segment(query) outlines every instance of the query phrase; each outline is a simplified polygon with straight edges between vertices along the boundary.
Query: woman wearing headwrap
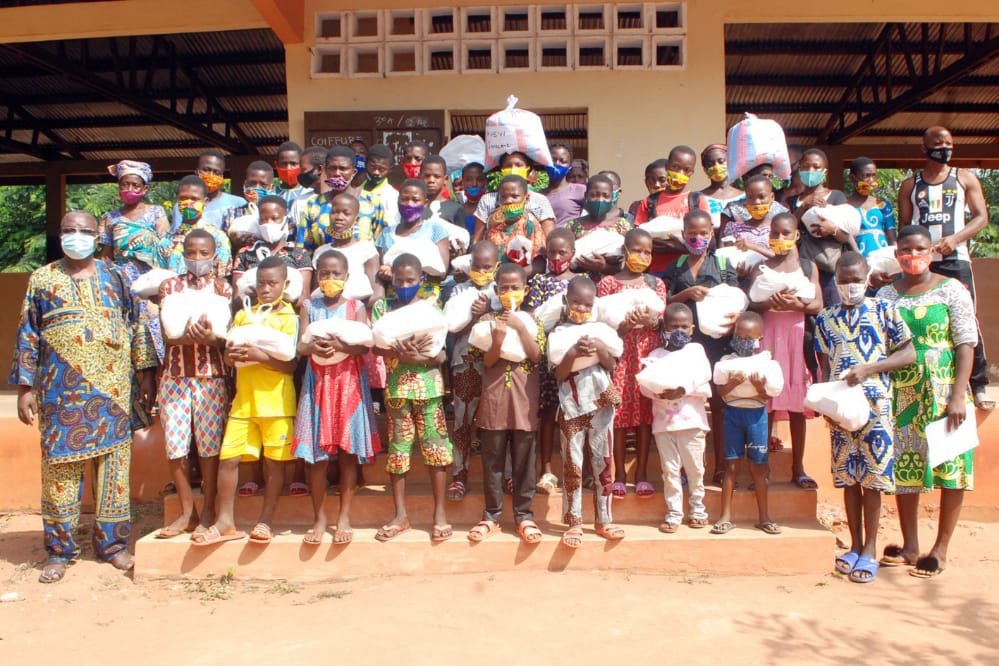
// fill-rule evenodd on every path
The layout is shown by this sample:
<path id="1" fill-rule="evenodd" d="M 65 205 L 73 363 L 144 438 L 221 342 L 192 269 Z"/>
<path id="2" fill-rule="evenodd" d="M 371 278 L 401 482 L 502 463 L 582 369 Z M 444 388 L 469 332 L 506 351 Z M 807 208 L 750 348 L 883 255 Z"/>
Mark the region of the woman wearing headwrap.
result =
<path id="1" fill-rule="evenodd" d="M 147 192 L 152 178 L 152 171 L 149 164 L 130 160 L 123 160 L 108 167 L 109 173 L 117 179 L 122 207 L 105 213 L 99 219 L 98 242 L 102 245 L 101 258 L 107 262 L 116 264 L 124 275 L 128 284 L 154 267 L 158 243 L 168 232 L 170 223 L 165 211 L 161 206 L 147 204 L 143 199 Z M 141 301 L 140 306 L 140 318 L 149 328 L 159 359 L 163 359 L 164 348 L 158 317 L 148 301 Z"/>

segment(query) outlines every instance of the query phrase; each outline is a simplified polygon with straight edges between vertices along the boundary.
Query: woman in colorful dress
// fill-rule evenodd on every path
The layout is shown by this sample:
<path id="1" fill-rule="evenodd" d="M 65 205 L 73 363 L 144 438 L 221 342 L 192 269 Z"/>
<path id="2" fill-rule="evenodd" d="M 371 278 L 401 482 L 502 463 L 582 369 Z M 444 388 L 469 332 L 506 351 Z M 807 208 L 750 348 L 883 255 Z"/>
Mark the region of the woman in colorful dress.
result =
<path id="1" fill-rule="evenodd" d="M 915 565 L 909 574 L 921 578 L 932 578 L 943 572 L 947 565 L 949 544 L 959 518 L 965 491 L 973 489 L 973 450 L 970 443 L 967 451 L 932 468 L 928 464 L 929 450 L 926 432 L 927 425 L 945 418 L 948 431 L 958 428 L 967 417 L 971 400 L 968 388 L 974 350 L 978 337 L 974 305 L 967 289 L 957 280 L 930 272 L 933 242 L 925 226 L 905 226 L 899 233 L 896 254 L 903 271 L 900 281 L 879 290 L 878 296 L 893 302 L 911 331 L 917 354 L 917 363 L 892 374 L 896 430 L 894 466 L 897 504 L 904 545 L 887 545 L 881 564 L 888 566 Z M 918 511 L 920 494 L 941 488 L 940 508 L 936 541 L 928 553 L 921 557 L 918 539 Z"/>
<path id="2" fill-rule="evenodd" d="M 877 165 L 868 157 L 858 157 L 851 162 L 849 175 L 854 191 L 847 199 L 847 203 L 857 208 L 861 215 L 861 231 L 854 237 L 859 250 L 865 257 L 876 250 L 896 244 L 896 223 L 893 205 L 888 201 L 877 197 L 874 192 L 878 186 L 877 175 Z"/>

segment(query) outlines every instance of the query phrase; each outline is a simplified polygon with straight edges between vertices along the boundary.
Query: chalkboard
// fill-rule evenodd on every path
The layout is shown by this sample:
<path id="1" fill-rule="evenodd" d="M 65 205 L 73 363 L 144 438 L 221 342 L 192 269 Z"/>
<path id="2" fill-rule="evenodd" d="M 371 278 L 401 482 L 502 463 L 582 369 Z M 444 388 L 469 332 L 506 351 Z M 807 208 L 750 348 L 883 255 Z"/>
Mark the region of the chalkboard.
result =
<path id="1" fill-rule="evenodd" d="M 397 162 L 401 159 L 403 147 L 408 141 L 417 140 L 426 142 L 435 154 L 443 144 L 444 132 L 444 110 L 398 110 L 391 111 L 309 112 L 305 112 L 305 144 L 331 148 L 338 145 L 349 145 L 352 141 L 360 140 L 369 146 L 375 143 L 385 143 L 391 148 Z"/>

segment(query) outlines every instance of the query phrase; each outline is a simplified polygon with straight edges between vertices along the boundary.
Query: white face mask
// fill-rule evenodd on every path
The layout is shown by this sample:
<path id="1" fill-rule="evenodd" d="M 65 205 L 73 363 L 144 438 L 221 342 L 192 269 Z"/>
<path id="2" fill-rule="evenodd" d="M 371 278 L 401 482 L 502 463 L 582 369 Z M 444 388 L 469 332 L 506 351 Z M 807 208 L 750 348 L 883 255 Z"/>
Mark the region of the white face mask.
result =
<path id="1" fill-rule="evenodd" d="M 851 283 L 847 284 L 837 284 L 836 286 L 843 304 L 851 306 L 857 305 L 863 301 L 866 295 L 867 285 L 864 283 Z"/>
<path id="2" fill-rule="evenodd" d="M 260 224 L 259 228 L 261 237 L 266 242 L 271 243 L 275 243 L 287 237 L 287 224 L 285 223 L 280 224 L 268 223 Z"/>
<path id="3" fill-rule="evenodd" d="M 61 246 L 64 253 L 67 257 L 76 260 L 83 260 L 93 255 L 95 250 L 96 242 L 96 236 L 75 232 L 61 235 Z"/>

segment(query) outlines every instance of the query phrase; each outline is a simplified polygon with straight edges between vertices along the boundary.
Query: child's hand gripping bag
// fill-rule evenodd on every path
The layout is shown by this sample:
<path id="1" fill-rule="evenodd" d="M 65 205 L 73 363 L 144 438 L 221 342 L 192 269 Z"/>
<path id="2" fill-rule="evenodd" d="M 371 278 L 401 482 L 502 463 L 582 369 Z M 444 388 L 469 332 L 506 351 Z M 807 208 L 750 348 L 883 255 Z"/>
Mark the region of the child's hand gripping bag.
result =
<path id="1" fill-rule="evenodd" d="M 444 314 L 448 329 L 452 334 L 463 330 L 472 322 L 473 316 L 471 310 L 472 305 L 483 295 L 490 300 L 490 310 L 496 310 L 501 309 L 500 303 L 492 285 L 482 290 L 471 288 L 465 289 L 452 296 L 445 305 Z"/>
<path id="2" fill-rule="evenodd" d="M 289 266 L 287 270 L 287 276 L 288 284 L 283 293 L 284 299 L 291 303 L 297 302 L 301 296 L 304 287 L 301 273 L 296 269 Z M 255 289 L 257 271 L 257 267 L 253 267 L 246 271 L 236 282 L 236 295 L 241 298 L 252 294 Z"/>
<path id="3" fill-rule="evenodd" d="M 612 229 L 598 228 L 575 241 L 575 253 L 572 265 L 577 266 L 576 258 L 599 256 L 609 259 L 621 258 L 624 253 L 624 237 Z"/>
<path id="4" fill-rule="evenodd" d="M 556 294 L 551 296 L 535 309 L 533 313 L 536 320 L 542 324 L 546 332 L 550 332 L 560 321 L 564 308 L 564 294 Z"/>
<path id="5" fill-rule="evenodd" d="M 463 252 L 468 251 L 470 244 L 470 234 L 466 228 L 459 227 L 447 221 L 442 220 L 441 223 L 448 233 L 450 241 L 450 245 L 452 249 Z"/>
<path id="6" fill-rule="evenodd" d="M 539 116 L 529 111 L 516 108 L 518 98 L 512 95 L 507 98 L 506 108 L 493 114 L 487 118 L 485 127 L 486 169 L 491 170 L 498 167 L 503 155 L 514 152 L 521 152 L 540 166 L 552 166 L 553 162 L 542 122 Z"/>
<path id="7" fill-rule="evenodd" d="M 843 231 L 851 236 L 856 236 L 859 232 L 862 224 L 860 212 L 857 208 L 849 204 L 838 204 L 840 205 L 815 206 L 807 210 L 802 216 L 801 221 L 813 236 L 817 236 L 815 229 L 821 220 L 827 220 L 833 222 L 839 230 Z"/>
<path id="8" fill-rule="evenodd" d="M 653 315 L 657 317 L 661 315 L 666 306 L 662 299 L 651 289 L 639 288 L 637 289 L 626 289 L 620 292 L 598 298 L 595 304 L 596 319 L 608 325 L 616 331 L 630 313 L 640 307 L 648 308 Z"/>
<path id="9" fill-rule="evenodd" d="M 347 345 L 359 345 L 367 347 L 372 347 L 374 343 L 372 331 L 365 323 L 346 319 L 326 319 L 310 323 L 303 334 L 302 343 L 309 343 L 314 339 L 335 335 Z M 343 352 L 337 352 L 327 358 L 312 354 L 311 359 L 319 365 L 331 365 L 339 363 L 351 356 Z"/>
<path id="10" fill-rule="evenodd" d="M 696 303 L 699 329 L 702 333 L 716 339 L 720 338 L 731 332 L 732 325 L 726 321 L 733 315 L 738 315 L 747 309 L 749 301 L 742 289 L 725 284 L 721 284 L 709 289 L 703 300 Z"/>
<path id="11" fill-rule="evenodd" d="M 748 378 L 757 372 L 763 375 L 766 396 L 775 397 L 783 391 L 784 383 L 783 373 L 779 364 L 772 359 L 769 351 L 763 351 L 748 357 L 739 357 L 721 360 L 714 365 L 713 381 L 718 386 L 723 386 L 728 383 L 731 374 L 741 373 L 745 375 L 747 379 L 735 387 L 730 395 L 734 398 L 751 398 L 757 396 L 757 390 Z"/>
<path id="12" fill-rule="evenodd" d="M 206 317 L 213 333 L 223 335 L 227 329 L 231 320 L 231 303 L 226 297 L 217 295 L 211 286 L 202 290 L 188 289 L 169 295 L 162 302 L 160 308 L 161 323 L 165 337 L 175 339 L 183 337 L 190 321 L 196 321 Z"/>
<path id="13" fill-rule="evenodd" d="M 888 275 L 895 275 L 901 273 L 901 267 L 895 255 L 896 246 L 888 246 L 872 251 L 867 257 L 867 259 L 871 272 L 884 273 Z"/>
<path id="14" fill-rule="evenodd" d="M 506 335 L 501 346 L 500 357 L 504 360 L 515 363 L 523 362 L 527 356 L 519 335 L 516 331 L 508 327 Z M 480 321 L 473 326 L 469 335 L 469 344 L 474 347 L 483 351 L 488 351 L 492 345 L 492 333 L 496 323 L 492 321 Z M 516 311 L 505 316 L 515 316 L 522 321 L 529 331 L 536 330 L 537 323 L 528 312 Z"/>
<path id="15" fill-rule="evenodd" d="M 447 332 L 447 326 L 444 314 L 433 304 L 423 299 L 419 299 L 405 306 L 386 313 L 372 325 L 372 331 L 374 338 L 374 345 L 383 349 L 393 349 L 396 342 L 428 334 L 433 338 L 433 346 L 429 355 L 437 355 L 443 348 Z"/>
<path id="16" fill-rule="evenodd" d="M 275 360 L 290 361 L 296 357 L 297 340 L 292 336 L 266 325 L 266 320 L 273 310 L 272 304 L 261 305 L 254 313 L 249 297 L 244 297 L 243 302 L 247 316 L 244 324 L 230 329 L 226 337 L 227 345 L 248 345 L 256 347 Z M 252 363 L 237 363 L 239 367 L 256 364 Z"/>
<path id="17" fill-rule="evenodd" d="M 138 297 L 147 299 L 156 296 L 159 292 L 160 286 L 167 280 L 177 277 L 176 272 L 166 269 L 154 268 L 136 278 L 131 285 L 131 289 Z"/>
<path id="18" fill-rule="evenodd" d="M 578 342 L 581 337 L 585 336 L 605 342 L 612 357 L 619 358 L 623 353 L 623 342 L 614 329 L 600 322 L 588 322 L 580 325 L 562 326 L 556 328 L 548 337 L 548 356 L 549 362 L 553 367 L 559 365 L 568 351 Z M 575 360 L 571 368 L 573 372 L 595 365 L 599 363 L 599 357 L 595 354 L 590 356 L 580 357 Z"/>
<path id="19" fill-rule="evenodd" d="M 781 125 L 774 120 L 757 118 L 754 114 L 746 113 L 743 119 L 729 130 L 727 140 L 728 150 L 729 182 L 733 182 L 755 167 L 765 164 L 772 165 L 774 175 L 781 179 L 788 179 L 791 175 L 791 166 L 785 136 Z"/>
<path id="20" fill-rule="evenodd" d="M 730 264 L 738 269 L 749 270 L 766 260 L 765 256 L 753 250 L 740 250 L 734 245 L 727 245 L 715 250 L 715 256 L 726 259 Z"/>
<path id="21" fill-rule="evenodd" d="M 862 429 L 868 422 L 870 418 L 870 405 L 864 391 L 863 385 L 859 384 L 852 387 L 848 385 L 846 381 L 835 381 L 813 384 L 807 390 L 804 406 L 830 418 L 845 430 L 851 432 L 855 432 Z"/>
<path id="22" fill-rule="evenodd" d="M 683 225 L 683 220 L 679 218 L 667 216 L 658 216 L 645 223 L 637 226 L 649 233 L 653 238 L 664 239 L 673 238 L 678 240 L 682 240 Z"/>
<path id="23" fill-rule="evenodd" d="M 437 244 L 425 239 L 402 237 L 397 237 L 391 248 L 385 252 L 381 263 L 391 266 L 395 258 L 403 254 L 412 254 L 420 260 L 423 272 L 430 276 L 441 277 L 447 272 Z"/>
<path id="24" fill-rule="evenodd" d="M 521 236 L 516 236 L 507 243 L 506 250 L 506 255 L 510 262 L 515 263 L 523 267 L 527 267 L 533 261 L 533 244 L 527 237 Z"/>

